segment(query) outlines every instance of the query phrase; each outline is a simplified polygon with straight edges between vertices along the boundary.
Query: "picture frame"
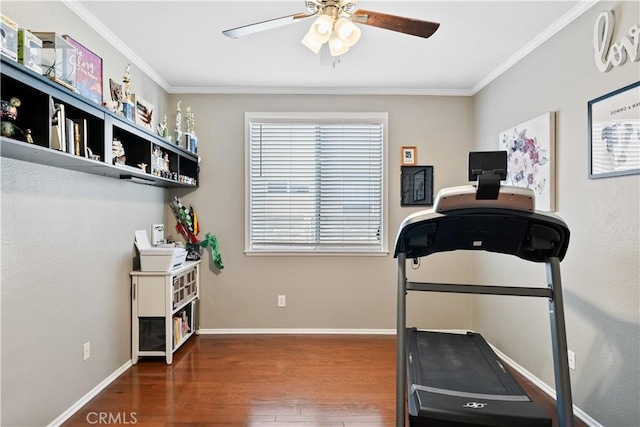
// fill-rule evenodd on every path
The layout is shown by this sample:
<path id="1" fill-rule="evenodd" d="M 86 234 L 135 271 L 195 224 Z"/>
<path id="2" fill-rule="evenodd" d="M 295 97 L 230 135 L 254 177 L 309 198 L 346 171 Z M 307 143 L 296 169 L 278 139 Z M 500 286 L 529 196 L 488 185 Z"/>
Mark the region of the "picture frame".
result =
<path id="1" fill-rule="evenodd" d="M 153 115 L 154 109 L 153 105 L 149 102 L 138 96 L 135 96 L 135 122 L 151 131 L 153 130 Z"/>
<path id="2" fill-rule="evenodd" d="M 588 178 L 593 179 L 636 174 L 640 174 L 640 81 L 638 81 L 589 101 L 587 105 L 588 109 Z"/>
<path id="3" fill-rule="evenodd" d="M 415 165 L 413 166 L 401 166 L 401 206 L 433 206 L 433 166 L 423 166 Z"/>
<path id="4" fill-rule="evenodd" d="M 531 189 L 535 195 L 535 206 L 537 210 L 550 212 L 555 211 L 555 112 L 547 112 L 510 128 L 499 133 L 499 149 L 507 152 L 507 178 L 504 183 L 508 185 Z"/>
<path id="5" fill-rule="evenodd" d="M 401 146 L 401 165 L 417 165 L 417 148 L 414 146 Z"/>
<path id="6" fill-rule="evenodd" d="M 71 67 L 75 68 L 75 72 L 76 80 L 75 85 L 80 95 L 81 95 L 102 107 L 103 101 L 103 73 L 102 58 L 97 55 L 93 52 L 68 35 L 61 36 L 71 45 L 76 48 L 75 55 L 70 55 L 69 59 Z"/>

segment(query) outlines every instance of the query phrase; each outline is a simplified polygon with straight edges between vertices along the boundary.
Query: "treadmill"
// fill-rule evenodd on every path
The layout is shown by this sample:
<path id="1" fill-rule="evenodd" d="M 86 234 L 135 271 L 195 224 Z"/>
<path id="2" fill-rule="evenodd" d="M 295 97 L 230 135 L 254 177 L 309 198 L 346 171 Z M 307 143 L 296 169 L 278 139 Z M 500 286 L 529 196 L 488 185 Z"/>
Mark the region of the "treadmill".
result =
<path id="1" fill-rule="evenodd" d="M 562 219 L 550 213 L 537 212 L 534 207 L 535 197 L 531 190 L 519 187 L 501 186 L 500 181 L 506 179 L 506 152 L 470 152 L 469 157 L 469 179 L 477 184 L 444 189 L 439 192 L 432 208 L 409 215 L 400 226 L 396 239 L 394 255 L 398 260 L 396 422 L 397 427 L 405 426 L 405 391 L 411 427 L 433 426 L 451 427 L 466 426 L 552 426 L 552 420 L 533 402 L 480 334 L 469 332 L 462 334 L 424 331 L 406 327 L 406 291 L 420 291 L 539 297 L 548 299 L 549 307 L 559 427 L 573 427 L 573 409 L 567 353 L 566 335 L 559 264 L 566 254 L 569 240 L 569 229 Z M 456 250 L 480 250 L 513 255 L 531 262 L 545 263 L 547 275 L 546 287 L 525 287 L 409 282 L 406 278 L 406 261 L 437 253 Z"/>

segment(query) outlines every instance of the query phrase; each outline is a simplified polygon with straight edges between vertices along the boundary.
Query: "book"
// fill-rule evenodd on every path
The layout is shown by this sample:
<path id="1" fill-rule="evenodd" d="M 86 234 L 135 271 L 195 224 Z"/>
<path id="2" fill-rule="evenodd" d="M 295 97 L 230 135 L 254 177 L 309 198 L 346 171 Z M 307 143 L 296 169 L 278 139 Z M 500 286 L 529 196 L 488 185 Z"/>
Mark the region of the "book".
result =
<path id="1" fill-rule="evenodd" d="M 70 119 L 65 119 L 65 131 L 66 149 L 67 153 L 74 155 L 75 154 L 74 131 L 74 122 Z"/>
<path id="2" fill-rule="evenodd" d="M 51 121 L 52 125 L 51 148 L 63 151 L 67 151 L 65 126 L 66 122 L 65 115 L 65 108 L 64 104 L 54 103 L 52 99 L 52 117 Z"/>
<path id="3" fill-rule="evenodd" d="M 52 126 L 51 139 L 51 148 L 57 150 L 62 150 L 63 152 L 62 146 L 61 127 L 57 124 L 53 124 Z"/>
<path id="4" fill-rule="evenodd" d="M 75 153 L 76 155 L 88 158 L 89 157 L 87 149 L 88 145 L 87 140 L 87 119 L 72 119 L 74 126 L 74 133 Z"/>
<path id="5" fill-rule="evenodd" d="M 83 154 L 81 150 L 81 142 L 80 127 L 78 123 L 72 120 L 73 122 L 73 130 L 74 146 L 75 154 L 79 156 L 83 156 Z"/>

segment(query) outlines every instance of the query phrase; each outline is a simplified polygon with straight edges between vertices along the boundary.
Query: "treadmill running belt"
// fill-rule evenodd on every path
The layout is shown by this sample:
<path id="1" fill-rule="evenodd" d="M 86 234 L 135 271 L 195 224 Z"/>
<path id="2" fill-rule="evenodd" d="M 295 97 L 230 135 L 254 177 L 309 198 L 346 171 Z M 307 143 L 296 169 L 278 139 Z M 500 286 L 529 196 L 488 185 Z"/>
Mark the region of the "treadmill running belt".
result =
<path id="1" fill-rule="evenodd" d="M 532 401 L 513 376 L 505 368 L 495 353 L 481 335 L 474 333 L 460 334 L 420 331 L 413 329 L 406 329 L 408 405 L 410 427 L 456 427 L 467 426 L 534 427 L 551 427 L 552 421 L 545 412 Z"/>
<path id="2" fill-rule="evenodd" d="M 416 335 L 420 365 L 422 374 L 420 378 L 415 378 L 417 384 L 440 389 L 444 389 L 470 393 L 500 395 L 516 395 L 527 396 L 524 391 L 513 377 L 507 373 L 502 364 L 483 338 L 478 334 L 460 334 L 438 333 L 422 331 Z"/>

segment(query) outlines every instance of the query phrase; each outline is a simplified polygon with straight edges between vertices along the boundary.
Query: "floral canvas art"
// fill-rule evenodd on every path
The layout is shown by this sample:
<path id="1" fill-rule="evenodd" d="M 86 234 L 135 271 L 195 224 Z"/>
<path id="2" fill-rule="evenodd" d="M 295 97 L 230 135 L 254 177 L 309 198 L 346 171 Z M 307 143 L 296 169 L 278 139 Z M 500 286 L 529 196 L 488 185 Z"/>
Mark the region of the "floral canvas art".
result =
<path id="1" fill-rule="evenodd" d="M 499 138 L 500 149 L 507 151 L 507 176 L 506 185 L 512 185 L 531 189 L 535 194 L 535 205 L 537 210 L 548 211 L 555 211 L 555 117 L 553 111 L 532 119 L 500 133 Z"/>

